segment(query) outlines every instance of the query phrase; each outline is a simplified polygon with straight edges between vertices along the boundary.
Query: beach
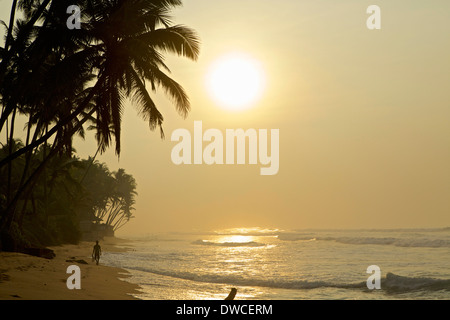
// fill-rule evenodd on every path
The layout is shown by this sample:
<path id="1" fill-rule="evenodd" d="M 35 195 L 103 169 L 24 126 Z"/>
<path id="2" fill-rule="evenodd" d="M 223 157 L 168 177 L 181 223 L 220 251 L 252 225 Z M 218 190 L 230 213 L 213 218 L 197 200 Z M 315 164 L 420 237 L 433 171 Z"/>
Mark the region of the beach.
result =
<path id="1" fill-rule="evenodd" d="M 66 245 L 50 247 L 56 255 L 52 260 L 20 253 L 6 252 L 0 252 L 0 300 L 125 300 L 136 299 L 132 294 L 138 293 L 139 286 L 125 281 L 129 275 L 127 271 L 120 268 L 105 266 L 100 258 L 100 264 L 96 265 L 91 256 L 94 242 L 81 242 L 76 245 Z M 71 275 L 67 273 L 67 268 L 71 265 L 76 265 L 80 267 L 81 275 L 81 289 L 68 289 L 66 282 Z M 125 249 L 116 247 L 117 244 L 124 244 L 125 240 L 114 238 L 106 238 L 100 242 L 103 253 L 124 251 Z"/>
<path id="2" fill-rule="evenodd" d="M 287 230 L 252 228 L 246 230 L 239 228 L 212 232 L 168 233 L 133 237 L 129 239 L 106 238 L 100 242 L 103 253 L 98 266 L 90 259 L 94 242 L 83 242 L 79 244 L 50 247 L 56 254 L 56 258 L 48 259 L 18 253 L 0 252 L 0 300 L 224 300 L 232 288 L 237 288 L 236 300 L 416 300 L 448 300 L 450 296 L 449 252 L 450 246 L 450 234 L 448 228 L 430 229 L 368 230 Z M 70 265 L 78 265 L 81 271 L 81 289 L 68 290 L 66 282 L 71 275 L 65 272 Z M 371 274 L 367 272 L 368 267 L 376 265 L 380 271 L 381 289 L 371 290 L 366 282 Z"/>

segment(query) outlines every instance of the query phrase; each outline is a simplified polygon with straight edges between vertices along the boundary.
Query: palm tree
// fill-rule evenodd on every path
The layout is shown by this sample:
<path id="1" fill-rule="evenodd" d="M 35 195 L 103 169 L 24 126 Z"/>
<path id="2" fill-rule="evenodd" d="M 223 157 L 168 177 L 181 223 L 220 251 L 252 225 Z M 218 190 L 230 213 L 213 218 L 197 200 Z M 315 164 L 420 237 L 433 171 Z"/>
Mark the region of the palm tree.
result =
<path id="1" fill-rule="evenodd" d="M 111 138 L 110 124 L 113 125 L 116 144 L 116 152 L 120 154 L 121 119 L 124 97 L 132 97 L 143 119 L 148 121 L 151 129 L 158 127 L 162 130 L 163 118 L 152 99 L 145 82 L 149 82 L 153 92 L 160 86 L 172 98 L 178 111 L 182 116 L 186 116 L 190 108 L 189 99 L 181 86 L 166 74 L 171 71 L 164 63 L 163 54 L 169 52 L 195 60 L 199 57 L 199 41 L 194 31 L 182 25 L 171 26 L 169 16 L 170 9 L 181 4 L 180 0 L 121 0 L 93 1 L 82 1 L 87 9 L 83 11 L 85 22 L 78 36 L 66 35 L 78 44 L 79 48 L 59 62 L 50 79 L 56 74 L 70 74 L 76 77 L 73 81 L 79 80 L 76 70 L 93 70 L 96 78 L 95 85 L 85 90 L 85 96 L 73 109 L 61 108 L 61 104 L 55 103 L 59 110 L 68 110 L 48 132 L 29 145 L 8 157 L 0 161 L 1 166 L 23 153 L 47 140 L 69 123 L 86 112 L 89 116 L 95 113 L 100 136 L 109 145 Z M 44 44 L 53 35 L 77 31 L 53 31 L 51 12 L 47 13 L 45 26 L 51 31 L 40 31 Z M 57 5 L 51 4 L 55 16 L 60 16 L 63 8 L 67 8 L 66 4 L 74 2 L 63 0 Z M 83 124 L 89 119 L 83 116 L 79 121 Z M 92 101 L 96 102 L 94 106 L 88 105 Z M 69 131 L 68 138 L 74 132 Z"/>
<path id="2" fill-rule="evenodd" d="M 120 169 L 113 173 L 115 184 L 115 193 L 111 198 L 110 209 L 109 214 L 106 220 L 106 224 L 112 227 L 113 231 L 117 230 L 132 218 L 132 212 L 134 209 L 135 200 L 134 199 L 137 194 L 136 190 L 137 186 L 135 179 L 130 175 L 126 173 L 124 169 Z"/>
<path id="3" fill-rule="evenodd" d="M 26 20 L 17 22 L 16 35 L 6 38 L 12 43 L 3 49 L 0 65 L 0 93 L 2 97 L 3 112 L 0 118 L 0 129 L 15 110 L 27 110 L 36 128 L 32 139 L 23 147 L 0 160 L 0 168 L 22 155 L 53 139 L 52 147 L 41 164 L 22 184 L 2 214 L 1 227 L 8 230 L 15 206 L 21 195 L 42 172 L 49 159 L 65 150 L 70 153 L 73 134 L 82 133 L 83 125 L 94 118 L 96 123 L 98 141 L 106 146 L 110 145 L 114 136 L 116 153 L 120 155 L 121 122 L 125 98 L 131 98 L 137 106 L 141 117 L 148 122 L 151 129 L 159 128 L 163 138 L 163 118 L 150 94 L 161 87 L 173 101 L 180 116 L 186 116 L 190 108 L 188 96 L 182 87 L 168 75 L 171 71 L 164 62 L 163 55 L 170 52 L 196 61 L 199 54 L 199 41 L 195 31 L 183 25 L 172 25 L 170 15 L 171 9 L 182 4 L 180 0 L 70 0 L 46 1 L 21 0 L 18 6 L 24 11 Z M 82 30 L 68 30 L 65 26 L 66 8 L 75 3 L 82 9 Z M 22 89 L 9 91 L 12 87 Z"/>

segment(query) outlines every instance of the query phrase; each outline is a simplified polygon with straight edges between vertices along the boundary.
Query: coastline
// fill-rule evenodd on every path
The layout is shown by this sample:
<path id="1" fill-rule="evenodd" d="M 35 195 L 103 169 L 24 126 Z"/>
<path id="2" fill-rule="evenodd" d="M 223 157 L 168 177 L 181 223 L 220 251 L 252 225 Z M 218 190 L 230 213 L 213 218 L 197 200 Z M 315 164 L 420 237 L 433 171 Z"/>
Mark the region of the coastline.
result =
<path id="1" fill-rule="evenodd" d="M 102 259 L 98 266 L 92 261 L 91 257 L 93 242 L 83 241 L 76 245 L 49 246 L 57 256 L 53 259 L 49 259 L 11 252 L 0 252 L 0 300 L 139 300 L 132 295 L 139 293 L 139 286 L 123 280 L 129 276 L 127 271 L 123 269 L 102 265 Z M 66 284 L 67 278 L 72 275 L 65 272 L 70 265 L 76 265 L 80 267 L 81 275 L 81 289 L 68 289 Z M 127 250 L 116 246 L 130 241 L 109 237 L 99 242 L 103 252 L 113 252 Z M 84 260 L 87 264 L 76 262 L 76 260 Z"/>

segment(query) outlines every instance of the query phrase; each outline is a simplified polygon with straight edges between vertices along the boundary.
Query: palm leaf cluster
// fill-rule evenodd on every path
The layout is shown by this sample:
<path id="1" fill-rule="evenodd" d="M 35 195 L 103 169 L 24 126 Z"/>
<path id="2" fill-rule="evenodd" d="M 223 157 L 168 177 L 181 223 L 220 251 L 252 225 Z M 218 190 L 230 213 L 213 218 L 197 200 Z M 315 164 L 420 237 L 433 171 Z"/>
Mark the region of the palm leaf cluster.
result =
<path id="1" fill-rule="evenodd" d="M 170 15 L 172 9 L 182 4 L 180 0 L 13 0 L 10 23 L 3 22 L 6 33 L 4 47 L 0 48 L 0 136 L 5 137 L 9 150 L 0 160 L 0 170 L 6 170 L 7 190 L 0 208 L 0 231 L 7 234 L 16 214 L 17 205 L 32 187 L 34 182 L 44 171 L 52 157 L 71 154 L 73 137 L 77 135 L 84 136 L 87 126 L 95 127 L 97 143 L 101 152 L 114 145 L 117 155 L 121 150 L 121 123 L 126 100 L 130 99 L 137 108 L 140 116 L 147 122 L 152 130 L 159 128 L 162 137 L 164 116 L 157 107 L 153 98 L 156 91 L 162 89 L 171 100 L 179 114 L 184 117 L 190 110 L 189 99 L 183 87 L 172 78 L 164 57 L 168 53 L 195 60 L 199 57 L 199 38 L 193 30 L 183 25 L 174 24 Z M 26 137 L 23 145 L 13 150 L 14 127 L 18 116 L 28 118 L 25 128 Z M 68 18 L 67 7 L 77 5 L 81 10 L 81 28 L 70 30 L 66 24 Z M 19 159 L 25 162 L 19 185 L 13 186 L 11 182 L 15 164 Z M 40 165 L 32 170 L 29 161 L 39 146 L 46 146 Z"/>

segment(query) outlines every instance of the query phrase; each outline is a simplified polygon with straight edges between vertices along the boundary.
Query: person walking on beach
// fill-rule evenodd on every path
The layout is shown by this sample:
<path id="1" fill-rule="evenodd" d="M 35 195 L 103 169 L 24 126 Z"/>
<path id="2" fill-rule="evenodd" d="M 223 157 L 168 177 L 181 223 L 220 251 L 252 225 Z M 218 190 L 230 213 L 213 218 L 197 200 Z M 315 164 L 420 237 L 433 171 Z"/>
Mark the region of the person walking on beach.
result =
<path id="1" fill-rule="evenodd" d="M 99 263 L 99 261 L 101 253 L 101 248 L 97 239 L 95 246 L 94 244 L 92 255 L 92 258 L 95 259 L 97 266 Z"/>

